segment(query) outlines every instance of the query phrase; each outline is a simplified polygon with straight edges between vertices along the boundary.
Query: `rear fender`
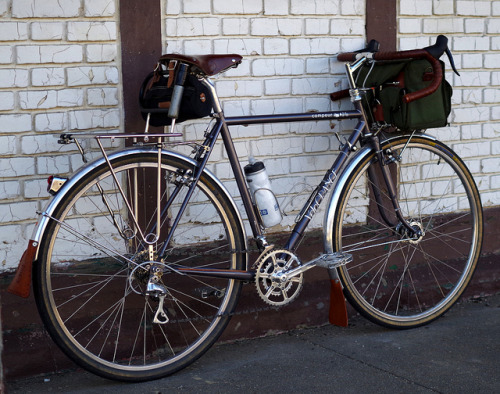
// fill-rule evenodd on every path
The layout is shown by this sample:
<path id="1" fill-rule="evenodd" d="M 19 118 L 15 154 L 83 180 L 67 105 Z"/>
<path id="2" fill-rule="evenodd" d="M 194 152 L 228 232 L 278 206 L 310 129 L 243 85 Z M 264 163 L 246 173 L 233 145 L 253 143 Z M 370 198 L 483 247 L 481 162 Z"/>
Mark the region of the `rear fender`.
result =
<path id="1" fill-rule="evenodd" d="M 30 292 L 31 275 L 33 262 L 38 259 L 39 246 L 43 239 L 51 218 L 59 205 L 70 191 L 79 181 L 93 170 L 106 162 L 103 157 L 82 168 L 69 179 L 64 184 L 58 192 L 52 199 L 41 213 L 30 240 L 27 248 L 23 254 L 17 269 L 15 277 L 8 289 L 10 293 L 24 297 L 28 297 Z M 243 238 L 246 242 L 245 228 L 241 216 L 233 199 L 223 184 L 216 178 L 214 174 L 207 169 L 203 172 L 210 178 L 221 188 L 233 206 L 234 210 L 237 214 L 240 225 L 243 231 Z M 153 152 L 146 148 L 132 148 L 123 150 L 108 155 L 108 160 L 112 161 L 123 156 L 129 156 Z M 191 165 L 195 166 L 196 162 L 192 159 L 175 152 L 163 150 L 162 154 L 171 156 L 187 162 Z"/>

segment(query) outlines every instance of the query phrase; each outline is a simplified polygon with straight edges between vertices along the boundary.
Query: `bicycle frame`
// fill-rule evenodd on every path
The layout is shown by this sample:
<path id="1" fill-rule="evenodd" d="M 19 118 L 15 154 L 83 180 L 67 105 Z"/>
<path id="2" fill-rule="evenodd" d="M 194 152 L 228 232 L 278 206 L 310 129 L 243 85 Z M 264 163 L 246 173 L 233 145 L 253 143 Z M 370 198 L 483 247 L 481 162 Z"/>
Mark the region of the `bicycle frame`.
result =
<path id="1" fill-rule="evenodd" d="M 253 237 L 262 253 L 268 245 L 261 229 L 230 133 L 229 126 L 275 123 L 310 122 L 308 121 L 358 119 L 358 123 L 345 143 L 341 145 L 339 154 L 305 204 L 285 246 L 287 250 L 294 252 L 297 248 L 308 225 L 334 183 L 351 153 L 356 150 L 356 145 L 362 137 L 372 145 L 371 149 L 380 150 L 377 137 L 372 134 L 369 128 L 366 113 L 361 101 L 361 94 L 355 86 L 353 72 L 365 62 L 367 58 L 362 58 L 354 63 L 345 65 L 349 83 L 351 88 L 351 96 L 354 106 L 354 110 L 307 113 L 225 117 L 213 84 L 206 77 L 200 80 L 210 89 L 213 99 L 216 122 L 206 135 L 205 140 L 196 154 L 194 159 L 197 164 L 190 178 L 189 189 L 176 217 L 172 222 L 162 248 L 157 254 L 159 260 L 166 256 L 166 250 L 168 245 L 200 177 L 205 169 L 214 145 L 221 136 L 250 225 Z M 185 272 L 202 276 L 218 277 L 249 281 L 254 279 L 256 272 L 247 266 L 245 271 L 208 269 L 197 269 L 178 267 L 172 269 L 179 273 Z M 99 140 L 103 138 L 158 138 L 157 147 L 159 164 L 161 159 L 162 137 L 176 136 L 174 122 L 168 134 L 156 134 L 140 133 L 132 135 L 108 134 L 102 135 L 82 134 L 78 137 L 89 138 L 96 138 L 106 159 L 106 154 Z M 30 264 L 37 257 L 38 246 L 47 225 L 47 219 L 42 213 L 42 218 L 29 245 L 25 260 Z M 141 233 L 144 242 L 149 248 L 150 259 L 153 259 L 151 245 L 158 240 L 159 232 L 157 228 L 160 221 L 159 217 L 150 232 Z M 384 178 L 390 190 L 394 190 L 390 177 L 385 173 Z M 396 197 L 391 195 L 397 216 L 400 216 Z M 166 213 L 169 202 L 161 210 L 159 206 L 158 212 Z M 146 240 L 145 234 L 155 234 L 153 239 Z M 76 141 L 70 135 L 61 137 L 70 140 Z M 131 215 L 136 215 L 129 205 L 128 210 Z M 403 219 L 403 225 L 413 231 Z M 112 172 L 113 168 L 110 162 L 106 160 Z M 66 191 L 71 182 L 63 186 Z M 158 181 L 161 168 L 158 167 Z M 385 167 L 380 160 L 383 172 Z"/>
<path id="2" fill-rule="evenodd" d="M 354 110 L 346 111 L 336 111 L 309 113 L 225 117 L 222 110 L 213 84 L 206 77 L 201 80 L 211 91 L 216 112 L 216 122 L 207 134 L 204 142 L 195 157 L 199 165 L 194 171 L 187 195 L 173 223 L 162 249 L 157 255 L 161 258 L 165 257 L 166 249 L 178 223 L 187 205 L 190 196 L 209 158 L 212 148 L 219 136 L 221 136 L 250 225 L 253 235 L 261 252 L 268 246 L 259 223 L 252 201 L 230 133 L 229 126 L 258 124 L 302 122 L 324 120 L 335 120 L 358 119 L 358 123 L 346 142 L 340 148 L 340 152 L 330 169 L 326 171 L 322 180 L 313 192 L 302 209 L 297 221 L 284 248 L 291 251 L 296 250 L 309 223 L 332 186 L 350 154 L 356 150 L 355 146 L 363 134 L 368 137 L 371 133 L 367 126 L 366 114 L 361 103 L 361 97 L 353 79 L 353 72 L 363 64 L 366 59 L 361 59 L 352 65 L 346 64 L 346 70 L 353 93 Z M 254 277 L 254 272 L 247 267 L 246 272 L 227 270 L 220 270 L 206 269 L 200 270 L 178 267 L 176 271 L 194 273 L 204 276 L 213 276 L 251 281 Z"/>
<path id="3" fill-rule="evenodd" d="M 217 138 L 220 132 L 228 157 L 250 224 L 255 239 L 262 237 L 262 231 L 247 188 L 246 183 L 229 131 L 229 126 L 238 125 L 246 125 L 262 123 L 301 122 L 322 119 L 362 119 L 362 113 L 359 109 L 354 111 L 337 111 L 317 113 L 310 113 L 283 115 L 275 115 L 253 116 L 220 118 L 215 125 L 207 139 Z M 286 244 L 286 248 L 293 251 L 307 226 L 317 210 L 319 205 L 329 190 L 342 166 L 360 137 L 365 126 L 365 121 L 360 121 L 351 134 L 347 143 L 342 146 L 340 153 L 330 169 L 326 173 L 320 184 L 309 198 L 307 203 L 302 210 L 301 218 L 292 231 L 292 236 Z"/>

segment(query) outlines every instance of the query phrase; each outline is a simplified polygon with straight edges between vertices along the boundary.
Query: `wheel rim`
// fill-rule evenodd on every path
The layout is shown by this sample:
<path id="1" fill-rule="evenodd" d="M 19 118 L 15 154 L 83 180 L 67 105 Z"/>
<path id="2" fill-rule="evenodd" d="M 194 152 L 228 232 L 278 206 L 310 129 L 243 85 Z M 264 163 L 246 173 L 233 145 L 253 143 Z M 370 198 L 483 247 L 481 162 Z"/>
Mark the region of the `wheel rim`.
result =
<path id="1" fill-rule="evenodd" d="M 445 312 L 458 298 L 471 278 L 477 259 L 480 243 L 480 208 L 474 202 L 474 191 L 469 187 L 467 175 L 462 171 L 462 164 L 452 156 L 444 154 L 440 145 L 418 144 L 412 143 L 403 152 L 400 162 L 390 164 L 392 177 L 398 181 L 398 195 L 403 216 L 417 228 L 422 228 L 424 235 L 412 240 L 394 225 L 396 222 L 387 192 L 381 189 L 380 204 L 374 203 L 374 182 L 370 181 L 367 171 L 369 163 L 377 164 L 373 155 L 361 164 L 361 169 L 352 183 L 351 193 L 343 199 L 341 214 L 343 225 L 339 221 L 336 226 L 338 246 L 342 251 L 354 254 L 354 262 L 340 269 L 341 277 L 349 299 L 361 313 L 381 324 L 408 326 L 423 324 Z M 391 144 L 394 156 L 401 153 L 404 142 Z M 382 212 L 387 212 L 385 221 Z"/>
<path id="2" fill-rule="evenodd" d="M 66 347 L 78 353 L 91 364 L 123 372 L 152 371 L 171 366 L 173 371 L 192 361 L 217 338 L 228 319 L 225 315 L 234 308 L 240 283 L 227 280 L 176 275 L 175 269 L 161 278 L 168 291 L 164 308 L 171 321 L 163 325 L 152 323 L 159 301 L 142 294 L 149 275 L 141 267 L 146 264 L 145 250 L 136 231 L 135 236 L 130 218 L 109 172 L 105 172 L 83 187 L 58 217 L 65 223 L 56 225 L 46 255 L 45 277 L 48 313 Z M 200 181 L 199 187 L 174 238 L 167 249 L 168 255 L 166 263 L 174 267 L 241 268 L 241 257 L 233 251 L 242 247 L 232 228 L 234 224 L 224 211 L 228 208 L 218 201 L 217 191 Z M 128 194 L 133 183 L 149 178 L 157 163 L 151 160 L 140 164 L 133 162 L 117 167 L 117 177 Z M 175 167 L 164 164 L 162 176 L 166 184 L 168 175 Z M 140 225 L 146 227 L 156 219 L 153 211 Z M 168 217 L 176 214 L 179 204 L 173 203 Z M 161 194 L 163 199 L 172 190 L 172 186 L 166 186 Z M 99 189 L 103 189 L 107 197 L 105 202 Z M 139 197 L 141 203 L 149 204 L 148 200 Z M 208 197 L 212 204 L 203 203 Z"/>

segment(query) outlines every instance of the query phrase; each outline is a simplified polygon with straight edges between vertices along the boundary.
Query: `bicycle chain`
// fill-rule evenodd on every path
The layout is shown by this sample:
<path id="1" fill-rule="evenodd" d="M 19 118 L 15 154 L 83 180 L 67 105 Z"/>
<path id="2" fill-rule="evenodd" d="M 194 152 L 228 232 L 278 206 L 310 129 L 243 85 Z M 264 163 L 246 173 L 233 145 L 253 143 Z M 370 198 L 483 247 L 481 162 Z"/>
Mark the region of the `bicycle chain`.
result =
<path id="1" fill-rule="evenodd" d="M 263 306 L 263 307 L 248 309 L 243 311 L 239 311 L 227 312 L 225 313 L 206 316 L 200 316 L 195 318 L 185 319 L 169 320 L 169 323 L 187 323 L 200 321 L 205 320 L 209 320 L 220 317 L 230 317 L 254 313 L 265 312 L 272 310 L 276 310 L 279 308 L 268 306 Z"/>
<path id="2" fill-rule="evenodd" d="M 170 320 L 169 323 L 180 323 L 178 324 L 208 320 L 220 317 L 229 317 L 262 312 L 266 312 L 272 310 L 279 310 L 278 306 L 266 302 L 267 305 L 262 306 L 262 307 L 247 309 L 243 311 L 236 311 L 204 316 L 200 316 L 193 318 L 189 318 L 173 320 Z M 257 248 L 253 248 L 244 250 L 216 251 L 207 251 L 200 254 L 201 255 L 215 255 L 231 253 L 247 253 L 256 252 L 260 253 L 259 257 L 257 258 L 251 268 L 255 269 L 267 259 L 273 251 L 275 245 L 269 245 L 263 252 Z M 190 252 L 176 251 L 172 250 L 168 255 L 192 255 L 192 251 Z M 252 283 L 256 284 L 255 281 Z"/>
<path id="3" fill-rule="evenodd" d="M 223 313 L 219 313 L 212 315 L 203 316 L 199 316 L 194 318 L 189 318 L 173 320 L 169 320 L 169 323 L 180 323 L 178 324 L 207 320 L 211 320 L 215 318 L 224 317 L 229 317 L 248 314 L 255 313 L 264 312 L 272 310 L 276 310 L 279 308 L 266 305 L 265 306 L 256 308 L 248 309 L 241 311 L 236 311 Z M 267 249 L 262 253 L 257 247 L 249 249 L 241 250 L 219 251 L 207 251 L 199 254 L 202 255 L 223 255 L 229 253 L 240 254 L 245 253 L 249 253 L 254 252 L 261 253 L 254 263 L 252 268 L 256 266 L 262 255 L 266 253 Z M 167 253 L 167 255 L 183 256 L 184 255 L 192 255 L 192 251 L 190 252 L 188 251 L 184 252 L 180 250 L 173 250 Z M 273 248 L 271 246 L 269 249 Z"/>

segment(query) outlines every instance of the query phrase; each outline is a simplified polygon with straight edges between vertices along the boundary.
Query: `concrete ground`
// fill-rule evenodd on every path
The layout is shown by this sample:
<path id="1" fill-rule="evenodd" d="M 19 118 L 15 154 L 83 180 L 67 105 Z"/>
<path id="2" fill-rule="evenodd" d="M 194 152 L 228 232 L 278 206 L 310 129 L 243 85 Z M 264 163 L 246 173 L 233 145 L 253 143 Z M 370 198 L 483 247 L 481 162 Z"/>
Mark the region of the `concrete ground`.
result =
<path id="1" fill-rule="evenodd" d="M 459 303 L 443 317 L 425 327 L 402 331 L 387 330 L 372 324 L 358 316 L 354 317 L 347 328 L 324 326 L 312 329 L 294 330 L 278 335 L 223 344 L 214 347 L 196 363 L 172 376 L 156 381 L 134 384 L 109 381 L 80 370 L 76 370 L 6 382 L 7 393 L 165 393 L 169 392 L 206 393 L 286 393 L 328 392 L 334 393 L 500 393 L 500 294 L 485 298 L 477 298 Z"/>

